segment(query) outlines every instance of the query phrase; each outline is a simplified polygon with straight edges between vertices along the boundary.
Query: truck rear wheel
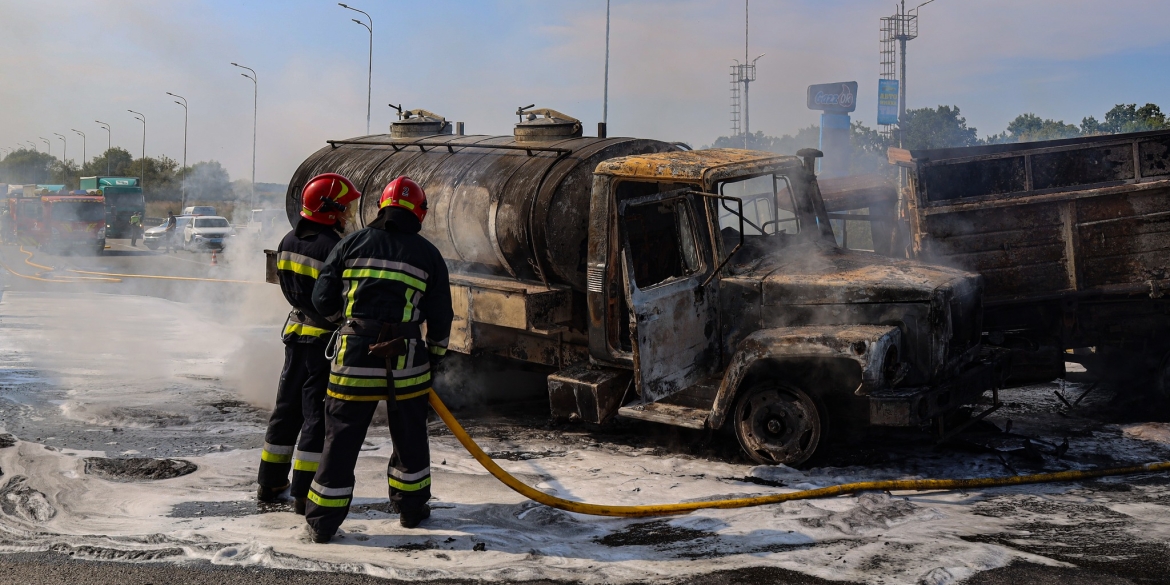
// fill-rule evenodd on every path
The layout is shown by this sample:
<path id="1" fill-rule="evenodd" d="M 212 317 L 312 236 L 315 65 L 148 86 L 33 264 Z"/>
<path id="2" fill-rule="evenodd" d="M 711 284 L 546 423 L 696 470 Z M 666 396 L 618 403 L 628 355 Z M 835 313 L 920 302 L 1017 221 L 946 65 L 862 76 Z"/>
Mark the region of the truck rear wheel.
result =
<path id="1" fill-rule="evenodd" d="M 810 459 L 822 440 L 826 420 L 824 410 L 811 396 L 799 388 L 774 380 L 763 380 L 746 389 L 737 400 L 732 422 L 734 431 L 741 447 L 747 456 L 758 463 L 769 465 L 798 465 Z"/>

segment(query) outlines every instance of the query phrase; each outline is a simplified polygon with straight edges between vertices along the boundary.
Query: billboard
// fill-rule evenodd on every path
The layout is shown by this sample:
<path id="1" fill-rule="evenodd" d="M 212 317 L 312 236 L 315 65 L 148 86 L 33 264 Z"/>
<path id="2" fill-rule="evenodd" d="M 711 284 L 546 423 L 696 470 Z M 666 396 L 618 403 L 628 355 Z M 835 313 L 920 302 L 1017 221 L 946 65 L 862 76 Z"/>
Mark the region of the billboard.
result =
<path id="1" fill-rule="evenodd" d="M 844 114 L 854 111 L 856 107 L 856 96 L 858 85 L 856 81 L 812 85 L 807 88 L 807 105 L 809 109 L 820 110 L 830 113 Z"/>
<path id="2" fill-rule="evenodd" d="M 891 125 L 898 124 L 899 120 L 899 81 L 894 79 L 880 79 L 878 86 L 878 108 L 877 123 L 880 125 Z"/>

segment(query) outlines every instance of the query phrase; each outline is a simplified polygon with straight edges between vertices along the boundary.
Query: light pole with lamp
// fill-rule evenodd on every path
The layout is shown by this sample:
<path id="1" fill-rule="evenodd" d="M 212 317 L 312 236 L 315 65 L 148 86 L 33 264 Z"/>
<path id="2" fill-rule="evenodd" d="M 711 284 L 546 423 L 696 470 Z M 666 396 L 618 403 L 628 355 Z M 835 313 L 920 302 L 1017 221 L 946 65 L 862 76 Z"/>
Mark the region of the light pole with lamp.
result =
<path id="1" fill-rule="evenodd" d="M 255 209 L 255 179 L 256 157 L 256 135 L 258 104 L 258 76 L 254 70 L 248 67 L 233 62 L 231 65 L 248 70 L 252 74 L 241 73 L 241 75 L 253 81 L 254 85 L 254 122 L 253 141 L 252 164 L 251 193 L 251 209 Z"/>
<path id="2" fill-rule="evenodd" d="M 64 135 L 57 133 L 52 133 L 56 136 L 60 138 L 63 142 L 63 151 L 62 162 L 64 165 L 67 161 L 66 156 L 67 158 L 67 143 L 66 138 Z"/>
<path id="3" fill-rule="evenodd" d="M 350 19 L 354 22 L 366 28 L 369 33 L 369 51 L 368 74 L 367 99 L 367 126 L 366 131 L 368 136 L 370 133 L 371 111 L 372 64 L 372 48 L 373 34 L 372 29 L 373 25 L 372 18 L 369 14 L 340 2 L 339 6 L 365 15 L 369 21 L 369 25 L 356 19 Z"/>
<path id="4" fill-rule="evenodd" d="M 182 102 L 177 101 L 173 102 L 184 108 L 184 138 L 183 161 L 183 172 L 186 173 L 187 165 L 187 130 L 188 108 L 186 98 L 170 92 L 166 92 L 167 95 L 181 99 Z M 181 191 L 181 209 L 186 207 L 185 190 L 185 180 L 180 183 Z"/>
<path id="5" fill-rule="evenodd" d="M 46 143 L 47 147 L 46 153 L 51 155 L 51 143 L 48 139 L 43 137 L 39 137 L 40 139 Z"/>
<path id="6" fill-rule="evenodd" d="M 127 111 L 135 114 L 135 118 L 141 121 L 143 125 L 142 146 L 142 157 L 140 161 L 140 187 L 145 190 L 144 174 L 145 154 L 146 121 L 144 114 L 128 109 Z"/>
<path id="7" fill-rule="evenodd" d="M 108 145 L 107 150 L 105 154 L 107 161 L 107 176 L 111 174 L 110 159 L 110 151 L 112 147 L 112 134 L 110 125 L 106 123 L 99 121 L 94 120 L 100 125 L 102 125 L 103 129 L 107 131 L 108 139 Z"/>
<path id="8" fill-rule="evenodd" d="M 81 166 L 84 166 L 86 162 L 86 135 L 82 132 L 76 129 L 70 129 L 74 132 L 80 135 L 83 139 L 83 157 L 82 161 Z"/>

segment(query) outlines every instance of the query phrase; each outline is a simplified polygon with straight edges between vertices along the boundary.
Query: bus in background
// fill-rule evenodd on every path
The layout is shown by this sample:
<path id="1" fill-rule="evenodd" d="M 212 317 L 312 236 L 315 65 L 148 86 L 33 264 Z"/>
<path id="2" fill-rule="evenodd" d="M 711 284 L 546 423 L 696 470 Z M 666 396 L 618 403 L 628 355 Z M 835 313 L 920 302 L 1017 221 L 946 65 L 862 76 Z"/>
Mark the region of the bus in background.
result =
<path id="1" fill-rule="evenodd" d="M 80 189 L 91 194 L 103 196 L 105 201 L 106 227 L 107 238 L 130 238 L 130 219 L 136 212 L 145 217 L 145 201 L 138 177 L 83 177 L 80 181 Z"/>

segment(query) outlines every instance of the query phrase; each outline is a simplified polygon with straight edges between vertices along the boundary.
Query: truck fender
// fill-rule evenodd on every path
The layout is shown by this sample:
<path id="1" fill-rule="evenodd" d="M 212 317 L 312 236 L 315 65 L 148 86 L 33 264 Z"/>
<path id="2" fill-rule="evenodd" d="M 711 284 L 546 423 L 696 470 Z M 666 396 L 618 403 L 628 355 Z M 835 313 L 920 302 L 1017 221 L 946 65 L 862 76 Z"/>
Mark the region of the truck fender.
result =
<path id="1" fill-rule="evenodd" d="M 861 370 L 861 383 L 855 392 L 859 395 L 866 395 L 870 390 L 894 383 L 905 370 L 901 365 L 901 331 L 897 326 L 849 325 L 786 327 L 758 330 L 747 337 L 738 345 L 723 376 L 708 422 L 708 427 L 716 429 L 722 426 L 734 402 L 737 391 L 753 367 L 762 360 L 787 362 L 824 359 L 846 359 L 857 363 Z"/>

